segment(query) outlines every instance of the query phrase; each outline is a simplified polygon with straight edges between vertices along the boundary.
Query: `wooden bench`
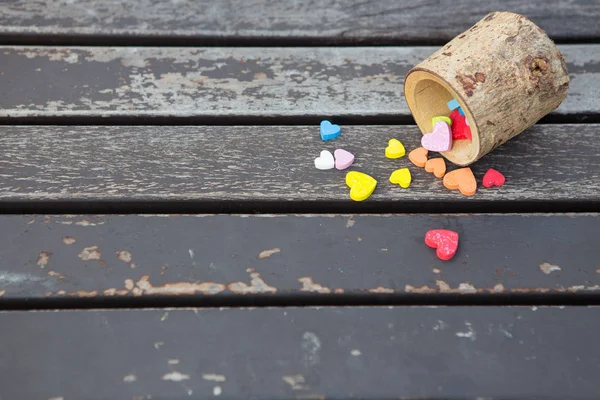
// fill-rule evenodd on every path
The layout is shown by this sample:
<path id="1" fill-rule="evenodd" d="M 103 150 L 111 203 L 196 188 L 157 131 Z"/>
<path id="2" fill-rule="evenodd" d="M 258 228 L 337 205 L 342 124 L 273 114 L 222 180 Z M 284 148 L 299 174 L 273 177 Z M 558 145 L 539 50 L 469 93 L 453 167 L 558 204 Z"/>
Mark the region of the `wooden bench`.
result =
<path id="1" fill-rule="evenodd" d="M 185 398 L 593 398 L 598 396 L 596 334 L 600 324 L 600 158 L 599 131 L 600 55 L 600 1 L 514 2 L 456 0 L 440 19 L 440 4 L 422 1 L 283 2 L 274 0 L 180 1 L 139 0 L 104 3 L 93 0 L 39 2 L 24 0 L 0 4 L 0 298 L 0 399 Z M 447 190 L 430 174 L 412 167 L 413 185 L 406 191 L 385 183 L 394 166 L 410 166 L 406 158 L 391 162 L 382 153 L 389 137 L 398 137 L 409 150 L 417 146 L 420 136 L 402 95 L 404 75 L 414 65 L 490 11 L 502 9 L 524 13 L 556 40 L 566 59 L 572 84 L 566 102 L 534 127 L 494 151 L 472 167 L 478 180 L 490 166 L 504 172 L 508 185 L 496 190 L 480 190 L 472 199 Z M 344 126 L 336 145 L 357 153 L 356 168 L 381 180 L 375 194 L 363 204 L 350 201 L 343 171 L 317 171 L 311 161 L 324 147 L 318 135 L 318 121 L 327 118 Z M 443 226 L 461 234 L 460 250 L 452 261 L 442 262 L 422 243 L 425 231 Z"/>

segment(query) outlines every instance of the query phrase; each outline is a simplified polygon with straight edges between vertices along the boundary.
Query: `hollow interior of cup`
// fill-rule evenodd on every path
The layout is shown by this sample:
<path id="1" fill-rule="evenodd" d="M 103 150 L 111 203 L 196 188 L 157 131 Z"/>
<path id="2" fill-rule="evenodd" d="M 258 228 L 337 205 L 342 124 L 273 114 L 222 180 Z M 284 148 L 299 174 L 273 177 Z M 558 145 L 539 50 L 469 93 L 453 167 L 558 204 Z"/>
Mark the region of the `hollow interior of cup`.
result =
<path id="1" fill-rule="evenodd" d="M 406 93 L 407 101 L 416 122 L 423 134 L 429 133 L 433 131 L 432 118 L 438 116 L 449 116 L 450 111 L 446 103 L 455 98 L 459 103 L 469 121 L 472 135 L 472 140 L 455 140 L 451 150 L 442 154 L 453 163 L 460 165 L 467 165 L 475 160 L 479 151 L 479 138 L 476 123 L 473 119 L 470 112 L 462 100 L 454 93 L 450 87 L 438 78 L 433 75 L 418 71 L 407 76 L 407 90 L 411 93 Z"/>

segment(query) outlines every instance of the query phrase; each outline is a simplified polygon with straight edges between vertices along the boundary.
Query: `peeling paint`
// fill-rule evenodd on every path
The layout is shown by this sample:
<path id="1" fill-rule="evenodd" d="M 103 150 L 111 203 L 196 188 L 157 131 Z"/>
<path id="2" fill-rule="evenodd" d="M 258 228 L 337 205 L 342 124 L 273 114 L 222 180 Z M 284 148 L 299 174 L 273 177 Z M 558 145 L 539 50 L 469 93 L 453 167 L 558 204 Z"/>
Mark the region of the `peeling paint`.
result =
<path id="1" fill-rule="evenodd" d="M 126 375 L 128 376 L 123 377 L 123 381 L 127 383 L 131 383 L 136 381 L 137 379 L 138 378 L 134 375 L 132 374 L 130 375 Z"/>
<path id="2" fill-rule="evenodd" d="M 282 377 L 283 381 L 290 385 L 293 390 L 305 390 L 309 388 L 303 384 L 306 382 L 304 376 L 300 375 L 287 375 Z"/>
<path id="3" fill-rule="evenodd" d="M 40 252 L 38 257 L 36 263 L 40 268 L 44 268 L 48 265 L 50 258 L 52 254 L 51 252 L 41 251 L 43 252 Z"/>
<path id="4" fill-rule="evenodd" d="M 319 284 L 313 282 L 312 278 L 308 277 L 303 277 L 298 279 L 299 282 L 302 283 L 302 287 L 300 291 L 310 292 L 314 292 L 323 294 L 327 294 L 332 293 L 330 289 Z"/>
<path id="5" fill-rule="evenodd" d="M 503 293 L 505 289 L 506 288 L 502 285 L 504 284 L 498 284 L 493 287 L 490 292 L 495 293 Z"/>
<path id="6" fill-rule="evenodd" d="M 334 293 L 337 294 L 343 294 L 345 292 L 343 288 L 336 288 L 335 290 L 334 288 Z"/>
<path id="7" fill-rule="evenodd" d="M 6 294 L 6 290 L 0 290 L 0 297 L 4 296 Z"/>
<path id="8" fill-rule="evenodd" d="M 98 250 L 98 246 L 90 246 L 92 247 L 87 247 L 82 250 L 79 254 L 78 256 L 81 260 L 85 261 L 94 260 L 99 260 L 101 256 L 101 254 Z"/>
<path id="9" fill-rule="evenodd" d="M 178 359 L 170 359 L 167 361 L 169 365 L 176 365 L 180 363 L 180 360 Z"/>
<path id="10" fill-rule="evenodd" d="M 432 272 L 436 274 L 440 274 L 442 271 L 442 270 L 438 268 L 434 268 L 433 267 Z"/>
<path id="11" fill-rule="evenodd" d="M 539 268 L 543 273 L 548 275 L 555 271 L 559 271 L 563 270 L 557 265 L 553 265 L 549 263 L 546 262 L 539 265 Z"/>
<path id="12" fill-rule="evenodd" d="M 357 357 L 355 356 L 359 356 L 362 355 L 361 351 L 357 349 L 354 349 L 350 351 L 351 355 Z"/>
<path id="13" fill-rule="evenodd" d="M 373 289 L 369 289 L 368 292 L 373 293 L 387 294 L 391 294 L 395 293 L 395 289 L 385 288 L 381 286 L 380 286 L 378 287 Z"/>
<path id="14" fill-rule="evenodd" d="M 263 250 L 263 251 L 259 253 L 258 258 L 260 259 L 264 259 L 269 257 L 274 254 L 281 252 L 281 249 L 279 248 L 272 248 L 274 249 Z"/>
<path id="15" fill-rule="evenodd" d="M 346 222 L 346 228 L 350 228 L 354 226 L 355 224 L 354 216 L 349 216 Z"/>
<path id="16" fill-rule="evenodd" d="M 315 333 L 311 332 L 305 332 L 302 337 L 301 347 L 302 347 L 304 357 L 304 363 L 306 367 L 310 367 L 319 364 L 320 360 L 320 356 L 321 342 L 319 338 Z"/>
<path id="17" fill-rule="evenodd" d="M 176 371 L 174 371 L 163 375 L 162 380 L 168 381 L 179 382 L 190 379 L 190 376 Z"/>
<path id="18" fill-rule="evenodd" d="M 60 290 L 55 294 L 60 295 L 66 295 L 66 291 L 64 290 Z"/>
<path id="19" fill-rule="evenodd" d="M 277 293 L 277 288 L 267 285 L 262 279 L 259 273 L 254 272 L 250 274 L 251 278 L 251 284 L 249 285 L 243 282 L 238 282 L 232 283 L 228 285 L 228 289 L 233 292 L 239 294 L 245 294 L 268 293 Z"/>
<path id="20" fill-rule="evenodd" d="M 134 281 L 131 279 L 126 279 L 124 282 L 125 288 L 128 290 L 132 290 L 134 287 Z"/>
<path id="21" fill-rule="evenodd" d="M 103 291 L 103 294 L 106 296 L 114 296 L 116 293 L 116 288 L 111 288 Z"/>
<path id="22" fill-rule="evenodd" d="M 220 396 L 222 393 L 222 388 L 219 386 L 215 386 L 213 389 L 213 395 L 216 396 Z"/>
<path id="23" fill-rule="evenodd" d="M 425 285 L 420 287 L 415 287 L 411 285 L 405 285 L 405 289 L 404 289 L 406 293 L 415 293 L 422 294 L 433 293 L 437 292 L 437 290 L 433 288 L 429 288 L 429 287 Z"/>
<path id="24" fill-rule="evenodd" d="M 48 270 L 48 275 L 51 276 L 57 276 L 59 279 L 59 281 L 65 280 L 66 276 L 58 272 L 51 270 L 49 272 Z"/>
<path id="25" fill-rule="evenodd" d="M 211 295 L 219 293 L 225 290 L 225 286 L 224 285 L 211 282 L 195 283 L 189 282 L 183 282 L 167 283 L 161 286 L 153 286 L 149 281 L 149 275 L 145 275 L 135 284 L 144 294 L 149 295 L 157 294 L 158 295 L 192 295 L 199 292 L 204 294 Z"/>
<path id="26" fill-rule="evenodd" d="M 132 261 L 132 257 L 131 253 L 125 250 L 123 250 L 116 253 L 118 259 L 130 265 L 131 268 L 135 268 L 136 267 L 134 263 Z"/>
<path id="27" fill-rule="evenodd" d="M 467 321 L 465 324 L 467 328 L 467 332 L 456 332 L 456 334 L 454 334 L 458 337 L 471 339 L 469 340 L 474 341 L 476 340 L 476 333 L 474 329 L 472 327 L 471 323 Z"/>
<path id="28" fill-rule="evenodd" d="M 67 245 L 71 245 L 75 243 L 76 241 L 77 240 L 73 237 L 66 236 L 62 238 L 63 243 Z"/>
<path id="29" fill-rule="evenodd" d="M 202 375 L 202 379 L 209 381 L 220 382 L 224 382 L 226 381 L 226 377 L 224 375 L 211 373 L 209 374 L 204 374 Z"/>
<path id="30" fill-rule="evenodd" d="M 79 290 L 81 291 L 72 292 L 68 294 L 68 296 L 75 297 L 86 298 L 90 298 L 98 296 L 98 292 L 96 291 L 87 291 Z"/>

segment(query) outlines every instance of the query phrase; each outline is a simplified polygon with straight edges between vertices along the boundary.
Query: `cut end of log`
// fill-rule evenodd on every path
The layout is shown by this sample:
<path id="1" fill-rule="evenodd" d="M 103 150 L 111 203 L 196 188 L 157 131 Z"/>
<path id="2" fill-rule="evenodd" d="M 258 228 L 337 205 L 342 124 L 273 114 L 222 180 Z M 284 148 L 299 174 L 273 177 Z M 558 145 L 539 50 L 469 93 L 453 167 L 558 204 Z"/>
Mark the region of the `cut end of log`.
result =
<path id="1" fill-rule="evenodd" d="M 442 153 L 447 159 L 455 164 L 463 166 L 474 162 L 478 157 L 480 152 L 478 131 L 469 108 L 459 95 L 451 87 L 448 83 L 431 71 L 421 70 L 415 67 L 407 76 L 405 82 L 405 96 L 412 114 L 420 130 L 424 134 L 433 131 L 432 118 L 436 116 L 447 116 L 450 112 L 447 105 L 448 100 L 456 99 L 459 103 L 469 121 L 472 135 L 472 141 L 466 140 L 455 141 L 450 151 Z"/>

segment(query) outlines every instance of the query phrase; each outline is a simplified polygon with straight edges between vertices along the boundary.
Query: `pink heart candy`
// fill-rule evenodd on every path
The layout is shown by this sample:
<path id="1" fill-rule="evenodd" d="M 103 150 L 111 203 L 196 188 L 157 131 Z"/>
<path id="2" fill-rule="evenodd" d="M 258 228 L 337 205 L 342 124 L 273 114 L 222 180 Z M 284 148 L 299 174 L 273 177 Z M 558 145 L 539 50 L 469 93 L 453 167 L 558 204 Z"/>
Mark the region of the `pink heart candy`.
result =
<path id="1" fill-rule="evenodd" d="M 421 143 L 424 148 L 430 151 L 441 152 L 449 151 L 452 147 L 452 135 L 450 126 L 446 122 L 442 121 L 439 121 L 434 125 L 433 132 L 425 134 L 421 139 Z"/>
<path id="2" fill-rule="evenodd" d="M 353 154 L 345 150 L 341 149 L 337 149 L 334 153 L 335 159 L 335 168 L 339 170 L 342 170 L 347 168 L 351 165 L 353 164 L 355 158 Z"/>

